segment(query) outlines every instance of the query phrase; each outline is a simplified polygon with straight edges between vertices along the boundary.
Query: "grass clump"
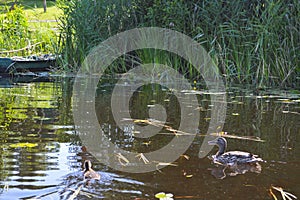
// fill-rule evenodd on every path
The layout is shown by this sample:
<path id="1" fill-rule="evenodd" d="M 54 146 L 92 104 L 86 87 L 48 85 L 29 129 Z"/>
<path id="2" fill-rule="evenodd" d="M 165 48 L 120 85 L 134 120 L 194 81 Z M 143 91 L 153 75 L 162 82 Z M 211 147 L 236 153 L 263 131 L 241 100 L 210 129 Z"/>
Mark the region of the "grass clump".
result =
<path id="1" fill-rule="evenodd" d="M 0 37 L 0 57 L 21 56 L 27 56 L 33 54 L 40 54 L 55 53 L 54 44 L 56 44 L 56 38 L 55 25 L 48 23 L 44 23 L 40 22 L 40 18 L 43 14 L 36 11 L 37 7 L 33 8 L 27 4 L 24 6 L 18 3 L 13 6 L 13 10 L 10 4 L 2 4 L 2 11 L 0 15 L 0 30 L 1 28 Z M 52 14 L 47 14 L 48 17 Z M 23 3 L 30 3 L 28 1 Z"/>

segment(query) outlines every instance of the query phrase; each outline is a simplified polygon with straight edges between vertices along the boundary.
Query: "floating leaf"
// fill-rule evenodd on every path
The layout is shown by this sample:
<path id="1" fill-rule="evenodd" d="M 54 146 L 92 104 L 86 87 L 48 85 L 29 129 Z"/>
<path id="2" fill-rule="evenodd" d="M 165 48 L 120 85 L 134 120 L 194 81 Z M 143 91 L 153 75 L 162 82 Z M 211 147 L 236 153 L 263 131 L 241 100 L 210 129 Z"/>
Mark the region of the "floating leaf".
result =
<path id="1" fill-rule="evenodd" d="M 190 196 L 176 196 L 176 199 L 203 199 L 199 196 L 194 196 L 188 195 Z"/>
<path id="2" fill-rule="evenodd" d="M 277 200 L 277 198 L 275 194 L 273 192 L 271 188 L 269 190 L 270 195 L 275 199 L 273 200 Z"/>
<path id="3" fill-rule="evenodd" d="M 161 200 L 173 200 L 173 197 L 172 199 L 173 195 L 174 194 L 169 193 L 167 194 L 163 192 L 160 192 L 156 194 L 155 197 Z"/>
<path id="4" fill-rule="evenodd" d="M 164 162 L 160 162 L 154 161 L 159 164 L 156 165 L 159 166 L 179 166 L 176 164 Z"/>
<path id="5" fill-rule="evenodd" d="M 68 199 L 68 200 L 72 200 L 76 198 L 80 192 L 82 187 L 84 186 L 82 185 L 78 187 L 75 191 Z"/>
<path id="6" fill-rule="evenodd" d="M 154 196 L 159 199 L 161 198 L 165 198 L 166 196 L 167 195 L 163 192 L 159 192 L 161 193 L 158 193 Z"/>
<path id="7" fill-rule="evenodd" d="M 284 103 L 291 103 L 293 101 L 290 99 L 278 99 L 278 100 L 283 102 Z"/>
<path id="8" fill-rule="evenodd" d="M 222 136 L 223 137 L 231 138 L 236 139 L 248 140 L 260 142 L 264 142 L 264 140 L 263 140 L 258 137 L 247 136 L 243 136 L 231 135 L 226 132 L 219 132 L 215 133 L 211 133 L 210 135 L 218 137 Z"/>
<path id="9" fill-rule="evenodd" d="M 32 148 L 38 146 L 38 144 L 36 143 L 17 143 L 15 144 L 10 144 L 9 147 L 14 148 L 23 148 L 27 147 L 28 148 Z"/>
<path id="10" fill-rule="evenodd" d="M 49 145 L 45 147 L 48 149 L 55 149 L 57 147 L 54 145 Z"/>
<path id="11" fill-rule="evenodd" d="M 300 113 L 291 111 L 283 111 L 281 112 L 287 114 L 288 113 L 300 115 Z"/>
<path id="12" fill-rule="evenodd" d="M 208 117 L 207 117 L 203 119 L 206 121 L 208 121 L 212 119 Z"/>
<path id="13" fill-rule="evenodd" d="M 294 195 L 290 193 L 283 190 L 283 188 L 279 187 L 271 186 L 271 188 L 269 190 L 270 193 L 275 200 L 277 200 L 277 199 L 275 195 L 272 191 L 272 189 L 274 189 L 281 193 L 281 195 L 284 200 L 288 199 L 289 200 L 296 199 L 298 198 Z"/>
<path id="14" fill-rule="evenodd" d="M 38 135 L 36 134 L 29 134 L 26 136 L 31 137 L 36 137 Z"/>
<path id="15" fill-rule="evenodd" d="M 149 162 L 149 160 L 145 157 L 143 153 L 141 153 L 135 156 L 136 157 L 140 158 L 138 159 L 141 160 L 146 164 L 150 163 Z"/>
<path id="16" fill-rule="evenodd" d="M 232 113 L 233 116 L 239 116 L 241 114 L 237 113 Z"/>
<path id="17" fill-rule="evenodd" d="M 151 141 L 147 141 L 149 142 L 143 142 L 142 144 L 147 146 L 148 147 L 151 143 Z"/>
<path id="18" fill-rule="evenodd" d="M 183 157 L 187 160 L 191 159 L 190 158 L 188 155 L 182 154 L 184 155 L 180 155 Z"/>
<path id="19" fill-rule="evenodd" d="M 120 153 L 116 153 L 118 154 L 115 154 L 120 164 L 124 166 L 128 165 L 130 163 L 128 159 Z"/>
<path id="20" fill-rule="evenodd" d="M 138 120 L 134 120 L 134 123 L 149 123 L 149 120 L 148 120 L 136 119 Z"/>

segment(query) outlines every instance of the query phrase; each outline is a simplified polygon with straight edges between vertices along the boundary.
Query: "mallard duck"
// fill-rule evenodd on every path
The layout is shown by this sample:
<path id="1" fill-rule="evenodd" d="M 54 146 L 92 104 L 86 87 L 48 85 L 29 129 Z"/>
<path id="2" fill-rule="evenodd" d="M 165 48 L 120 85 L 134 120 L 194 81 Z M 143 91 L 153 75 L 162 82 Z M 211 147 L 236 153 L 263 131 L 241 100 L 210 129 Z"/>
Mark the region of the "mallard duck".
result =
<path id="1" fill-rule="evenodd" d="M 259 162 L 263 162 L 263 160 L 256 155 L 252 154 L 248 152 L 237 151 L 233 151 L 225 152 L 225 151 L 227 147 L 227 143 L 226 139 L 222 137 L 219 137 L 214 140 L 208 142 L 209 145 L 217 145 L 219 149 L 217 153 L 216 154 L 212 156 L 213 160 L 214 163 L 223 165 L 227 166 L 231 166 L 239 164 L 255 163 Z"/>
<path id="2" fill-rule="evenodd" d="M 92 166 L 92 164 L 90 160 L 85 160 L 84 165 L 84 169 L 83 174 L 84 172 L 84 178 L 93 179 L 99 180 L 100 179 L 100 175 L 91 168 Z"/>

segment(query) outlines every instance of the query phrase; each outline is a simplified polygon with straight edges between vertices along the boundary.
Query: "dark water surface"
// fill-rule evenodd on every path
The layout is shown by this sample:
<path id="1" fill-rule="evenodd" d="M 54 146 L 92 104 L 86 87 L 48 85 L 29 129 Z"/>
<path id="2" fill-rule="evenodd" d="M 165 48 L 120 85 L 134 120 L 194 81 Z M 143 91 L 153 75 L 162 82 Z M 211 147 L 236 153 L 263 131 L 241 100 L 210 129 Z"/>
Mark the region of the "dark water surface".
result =
<path id="1" fill-rule="evenodd" d="M 263 142 L 234 138 L 228 138 L 228 149 L 248 151 L 257 154 L 267 161 L 259 167 L 238 169 L 241 174 L 233 173 L 237 171 L 214 166 L 207 157 L 202 159 L 198 157 L 199 149 L 209 124 L 211 107 L 210 96 L 201 86 L 195 85 L 198 101 L 198 108 L 200 114 L 199 127 L 194 133 L 198 133 L 189 149 L 175 162 L 176 166 L 168 166 L 162 169 L 147 173 L 137 174 L 117 171 L 104 165 L 88 153 L 88 147 L 82 146 L 81 142 L 75 131 L 72 112 L 72 102 L 73 78 L 52 77 L 48 79 L 9 79 L 1 78 L 0 87 L 0 189 L 0 199 L 71 199 L 77 189 L 81 191 L 75 199 L 155 199 L 155 194 L 159 192 L 173 193 L 175 199 L 273 199 L 269 191 L 272 186 L 278 186 L 300 198 L 300 98 L 299 91 L 284 91 L 280 90 L 260 91 L 254 95 L 254 91 L 237 88 L 229 88 L 227 94 L 227 113 L 223 131 L 229 135 L 242 137 L 249 136 L 256 139 L 260 138 Z M 98 120 L 106 135 L 113 143 L 126 150 L 140 152 L 150 152 L 161 148 L 176 137 L 172 131 L 163 130 L 158 134 L 150 138 L 139 138 L 135 137 L 137 126 L 146 126 L 137 123 L 122 130 L 117 126 L 112 114 L 110 101 L 115 79 L 103 79 L 96 92 L 96 107 Z M 133 119 L 147 119 L 150 115 L 148 109 L 160 105 L 166 107 L 168 125 L 177 130 L 180 123 L 180 110 L 178 101 L 170 90 L 152 84 L 141 87 L 132 94 L 130 112 Z M 82 162 L 87 159 L 92 160 L 93 167 L 102 177 L 100 181 L 84 181 L 82 175 Z M 279 191 L 273 190 L 278 199 L 281 199 Z M 214 148 L 209 155 L 213 155 L 218 149 Z M 133 82 L 119 87 L 128 87 Z M 123 98 L 121 93 L 118 98 Z"/>

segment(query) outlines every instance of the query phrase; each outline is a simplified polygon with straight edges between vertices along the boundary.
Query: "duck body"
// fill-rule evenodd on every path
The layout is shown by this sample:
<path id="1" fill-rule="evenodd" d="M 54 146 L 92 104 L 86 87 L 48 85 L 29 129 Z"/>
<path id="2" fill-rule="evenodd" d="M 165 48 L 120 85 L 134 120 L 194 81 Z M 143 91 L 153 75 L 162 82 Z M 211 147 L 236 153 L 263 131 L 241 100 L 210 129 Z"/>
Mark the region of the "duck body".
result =
<path id="1" fill-rule="evenodd" d="M 248 164 L 260 162 L 263 162 L 263 160 L 256 155 L 253 154 L 248 152 L 238 151 L 233 151 L 225 152 L 227 146 L 227 142 L 225 138 L 221 137 L 218 138 L 212 141 L 208 141 L 209 145 L 217 145 L 219 149 L 217 153 L 215 153 L 217 154 L 212 156 L 213 160 L 214 163 L 223 165 L 230 166 L 242 164 Z"/>
<path id="2" fill-rule="evenodd" d="M 84 175 L 84 179 L 93 179 L 100 180 L 100 174 L 99 174 L 96 172 L 91 168 L 92 166 L 91 161 L 89 160 L 85 160 L 84 165 L 84 172 L 83 170 Z"/>

